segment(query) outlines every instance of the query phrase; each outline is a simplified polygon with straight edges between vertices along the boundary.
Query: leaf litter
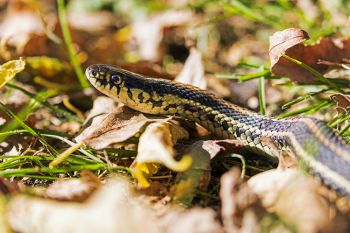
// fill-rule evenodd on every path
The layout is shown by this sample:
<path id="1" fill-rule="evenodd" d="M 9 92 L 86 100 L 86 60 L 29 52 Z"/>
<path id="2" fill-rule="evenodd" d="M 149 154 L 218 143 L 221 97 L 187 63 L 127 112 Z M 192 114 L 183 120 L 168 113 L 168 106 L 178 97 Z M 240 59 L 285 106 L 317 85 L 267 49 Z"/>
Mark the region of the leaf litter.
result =
<path id="1" fill-rule="evenodd" d="M 16 34 L 1 40 L 1 56 L 5 61 L 26 55 L 27 68 L 18 70 L 17 77 L 8 82 L 30 87 L 32 93 L 54 89 L 62 92 L 38 101 L 38 110 L 24 114 L 22 121 L 28 126 L 26 131 L 16 127 L 17 135 L 27 144 L 16 145 L 1 161 L 1 174 L 16 174 L 10 177 L 13 182 L 31 186 L 20 190 L 17 195 L 2 191 L 0 198 L 1 232 L 198 232 L 348 232 L 349 202 L 324 189 L 308 176 L 288 166 L 256 175 L 260 166 L 259 162 L 251 164 L 254 156 L 241 150 L 245 146 L 244 142 L 235 140 L 213 140 L 212 136 L 185 121 L 170 117 L 157 117 L 133 111 L 105 97 L 97 97 L 93 90 L 80 91 L 73 72 L 62 48 L 58 22 L 52 9 L 43 9 L 39 15 L 51 10 L 51 16 L 43 20 L 23 5 L 24 12 L 16 11 L 16 5 L 11 5 L 12 11 L 1 26 L 7 28 L 27 11 L 28 22 L 40 27 L 22 31 L 23 39 Z M 117 64 L 147 75 L 171 79 L 176 76 L 178 81 L 212 89 L 214 79 L 219 96 L 227 97 L 247 95 L 242 105 L 256 108 L 258 104 L 247 103 L 249 99 L 256 98 L 257 86 L 249 83 L 244 87 L 232 88 L 233 82 L 215 79 L 213 72 L 248 72 L 240 62 L 256 61 L 258 55 L 265 56 L 267 44 L 255 38 L 251 33 L 256 24 L 237 15 L 222 19 L 228 30 L 218 30 L 218 19 L 244 9 L 240 8 L 226 12 L 216 6 L 207 8 L 190 3 L 190 10 L 171 10 L 135 18 L 131 17 L 130 22 L 115 13 L 103 15 L 96 11 L 79 19 L 79 12 L 69 12 L 68 16 L 77 57 L 84 66 L 93 63 L 108 63 Z M 330 69 L 346 67 L 347 39 L 334 40 L 327 38 L 322 39 L 314 45 L 302 45 L 308 36 L 305 32 L 294 28 L 280 34 L 279 42 L 272 38 L 270 52 L 273 74 L 279 76 L 287 76 L 296 83 L 316 83 L 320 80 L 282 55 L 286 55 L 311 67 L 322 75 Z M 326 93 L 324 98 L 330 98 L 337 103 L 339 117 L 348 113 L 348 94 Z M 76 142 L 86 144 L 78 150 L 74 149 L 55 167 L 48 167 L 67 146 Z M 53 156 L 47 154 L 36 138 L 27 132 L 36 132 L 59 151 Z M 287 95 L 268 80 L 268 95 L 277 89 L 282 97 L 267 102 L 277 105 L 294 94 Z M 83 124 L 67 116 L 75 116 L 77 111 L 84 112 L 89 111 Z M 18 173 L 22 168 L 31 169 L 29 174 Z M 239 1 L 231 1 L 235 7 L 243 7 Z M 277 107 L 272 106 L 268 112 L 275 114 Z M 209 24 L 206 20 L 205 14 L 213 16 Z M 116 7 L 103 2 L 107 10 Z M 45 178 L 56 180 L 49 185 Z M 189 55 L 186 61 L 182 60 L 184 54 Z M 71 0 L 78 6 L 80 0 Z M 7 83 L 12 74 L 2 82 Z M 317 18 L 322 11 L 310 18 Z M 59 130 L 65 136 L 57 136 Z M 10 135 L 16 131 L 5 131 Z M 236 152 L 244 155 L 235 157 Z"/>

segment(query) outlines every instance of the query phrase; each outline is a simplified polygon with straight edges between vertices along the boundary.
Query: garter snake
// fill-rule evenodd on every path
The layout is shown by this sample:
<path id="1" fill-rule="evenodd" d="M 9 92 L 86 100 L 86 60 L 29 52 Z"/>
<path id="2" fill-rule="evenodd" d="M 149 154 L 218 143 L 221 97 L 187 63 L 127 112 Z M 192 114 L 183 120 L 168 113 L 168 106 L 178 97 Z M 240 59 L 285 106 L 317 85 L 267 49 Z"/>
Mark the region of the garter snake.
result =
<path id="1" fill-rule="evenodd" d="M 306 170 L 321 180 L 327 186 L 346 196 L 350 197 L 350 146 L 335 132 L 323 122 L 311 117 L 300 117 L 281 119 L 263 116 L 220 99 L 209 92 L 192 86 L 171 81 L 146 77 L 110 65 L 96 64 L 87 68 L 86 73 L 87 78 L 97 90 L 135 110 L 150 114 L 158 114 L 177 115 L 195 121 L 220 138 L 237 139 L 245 141 L 250 150 L 260 153 L 264 153 L 274 157 L 279 156 L 273 148 L 290 153 L 296 157 Z"/>

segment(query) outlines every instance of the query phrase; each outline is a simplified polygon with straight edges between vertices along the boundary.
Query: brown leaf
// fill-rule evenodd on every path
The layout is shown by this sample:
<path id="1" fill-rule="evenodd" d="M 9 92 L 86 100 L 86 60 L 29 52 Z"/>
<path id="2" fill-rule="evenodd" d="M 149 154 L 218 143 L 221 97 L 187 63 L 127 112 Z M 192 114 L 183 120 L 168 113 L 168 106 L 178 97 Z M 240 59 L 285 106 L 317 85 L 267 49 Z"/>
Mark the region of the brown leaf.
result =
<path id="1" fill-rule="evenodd" d="M 346 217 L 340 214 L 321 194 L 322 186 L 309 176 L 307 176 L 298 169 L 287 169 L 285 170 L 272 170 L 258 174 L 251 178 L 248 182 L 249 187 L 262 199 L 262 202 L 265 207 L 274 212 L 284 221 L 294 226 L 298 232 L 307 232 L 311 233 L 322 232 L 349 232 L 350 225 Z"/>
<path id="2" fill-rule="evenodd" d="M 337 93 L 339 94 L 334 94 L 329 97 L 336 102 L 338 107 L 343 111 L 347 112 L 348 111 L 350 110 L 350 95 L 341 94 Z"/>
<path id="3" fill-rule="evenodd" d="M 85 144 L 93 148 L 98 149 L 104 148 L 109 146 L 113 144 L 123 142 L 132 137 L 142 129 L 147 123 L 152 121 L 152 119 L 149 119 L 139 112 L 134 111 L 126 107 L 122 107 L 119 112 L 113 112 L 95 117 L 92 121 L 92 125 L 87 128 L 77 137 L 76 136 L 76 141 L 79 142 L 83 140 Z"/>
<path id="4" fill-rule="evenodd" d="M 260 225 L 259 223 L 266 211 L 262 207 L 260 201 L 256 195 L 247 185 L 241 178 L 239 169 L 234 168 L 222 175 L 221 180 L 220 197 L 222 202 L 221 213 L 224 226 L 226 232 L 260 232 Z"/>
<path id="5" fill-rule="evenodd" d="M 308 71 L 290 61 L 280 56 L 285 53 L 285 54 L 304 63 L 323 74 L 328 70 L 329 66 L 325 64 L 319 64 L 319 60 L 326 60 L 332 62 L 340 62 L 349 57 L 350 51 L 350 39 L 337 40 L 329 38 L 323 38 L 312 45 L 304 45 L 301 43 L 309 38 L 308 34 L 303 30 L 296 28 L 291 28 L 274 33 L 270 38 L 270 47 L 269 51 L 272 71 L 275 75 L 284 76 L 288 76 L 290 79 L 299 83 L 307 84 L 314 83 L 317 79 Z"/>
<path id="6" fill-rule="evenodd" d="M 281 54 L 285 53 L 287 50 L 295 46 L 300 44 L 309 38 L 308 34 L 304 31 L 296 28 L 290 28 L 283 31 L 280 31 L 273 34 L 270 38 L 270 45 L 269 52 L 271 64 L 272 68 L 278 62 L 281 56 Z"/>
<path id="7" fill-rule="evenodd" d="M 50 185 L 47 189 L 45 195 L 47 198 L 56 200 L 65 201 L 70 201 L 81 202 L 87 199 L 100 185 L 100 180 L 92 173 L 87 171 L 83 173 L 83 177 L 79 179 L 69 179 L 59 180 Z"/>
<path id="8" fill-rule="evenodd" d="M 209 153 L 211 159 L 215 157 L 218 153 L 225 151 L 227 152 L 232 151 L 238 151 L 247 144 L 246 143 L 246 142 L 238 140 L 228 139 L 224 140 L 208 140 L 203 142 L 203 149 Z"/>
<path id="9" fill-rule="evenodd" d="M 147 123 L 158 120 L 160 119 L 155 116 L 145 115 L 139 112 L 132 110 L 126 106 L 116 107 L 114 103 L 111 99 L 105 97 L 96 99 L 93 109 L 91 111 L 94 115 L 90 114 L 91 125 L 86 128 L 80 135 L 75 138 L 76 142 L 84 141 L 85 144 L 96 149 L 104 148 L 116 143 L 124 142 L 126 140 L 132 137 L 142 129 Z"/>

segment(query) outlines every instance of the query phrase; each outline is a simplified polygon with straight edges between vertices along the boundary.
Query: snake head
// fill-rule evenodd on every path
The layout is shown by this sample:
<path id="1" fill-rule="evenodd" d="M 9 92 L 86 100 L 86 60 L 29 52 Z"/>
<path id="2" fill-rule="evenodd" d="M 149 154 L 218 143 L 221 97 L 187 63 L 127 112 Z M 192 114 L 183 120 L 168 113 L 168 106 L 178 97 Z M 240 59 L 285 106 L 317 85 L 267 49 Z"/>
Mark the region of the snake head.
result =
<path id="1" fill-rule="evenodd" d="M 115 67 L 107 65 L 101 64 L 94 64 L 96 65 L 92 65 L 87 68 L 85 74 L 86 76 L 93 86 L 102 91 L 102 89 L 107 89 L 111 90 L 116 87 L 117 91 L 120 90 L 124 82 L 124 78 L 121 72 L 119 72 L 119 69 Z"/>

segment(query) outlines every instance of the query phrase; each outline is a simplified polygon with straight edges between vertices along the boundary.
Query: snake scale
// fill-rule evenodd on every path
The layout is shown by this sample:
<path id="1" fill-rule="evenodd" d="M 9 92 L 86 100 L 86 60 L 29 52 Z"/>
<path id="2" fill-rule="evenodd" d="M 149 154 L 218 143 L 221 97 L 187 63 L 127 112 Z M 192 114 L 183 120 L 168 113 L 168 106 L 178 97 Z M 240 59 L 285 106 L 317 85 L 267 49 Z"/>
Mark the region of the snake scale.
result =
<path id="1" fill-rule="evenodd" d="M 323 122 L 311 117 L 299 117 L 279 119 L 261 115 L 218 98 L 210 92 L 188 85 L 171 81 L 146 77 L 109 65 L 98 64 L 89 66 L 86 70 L 86 76 L 95 88 L 110 97 L 123 103 L 129 107 L 138 111 L 150 114 L 158 114 L 177 115 L 195 121 L 220 138 L 235 139 L 243 140 L 249 149 L 255 152 L 277 157 L 276 151 L 286 151 L 296 157 L 299 163 L 310 173 L 319 178 L 327 186 L 345 196 L 350 197 L 350 146 L 332 129 Z"/>

